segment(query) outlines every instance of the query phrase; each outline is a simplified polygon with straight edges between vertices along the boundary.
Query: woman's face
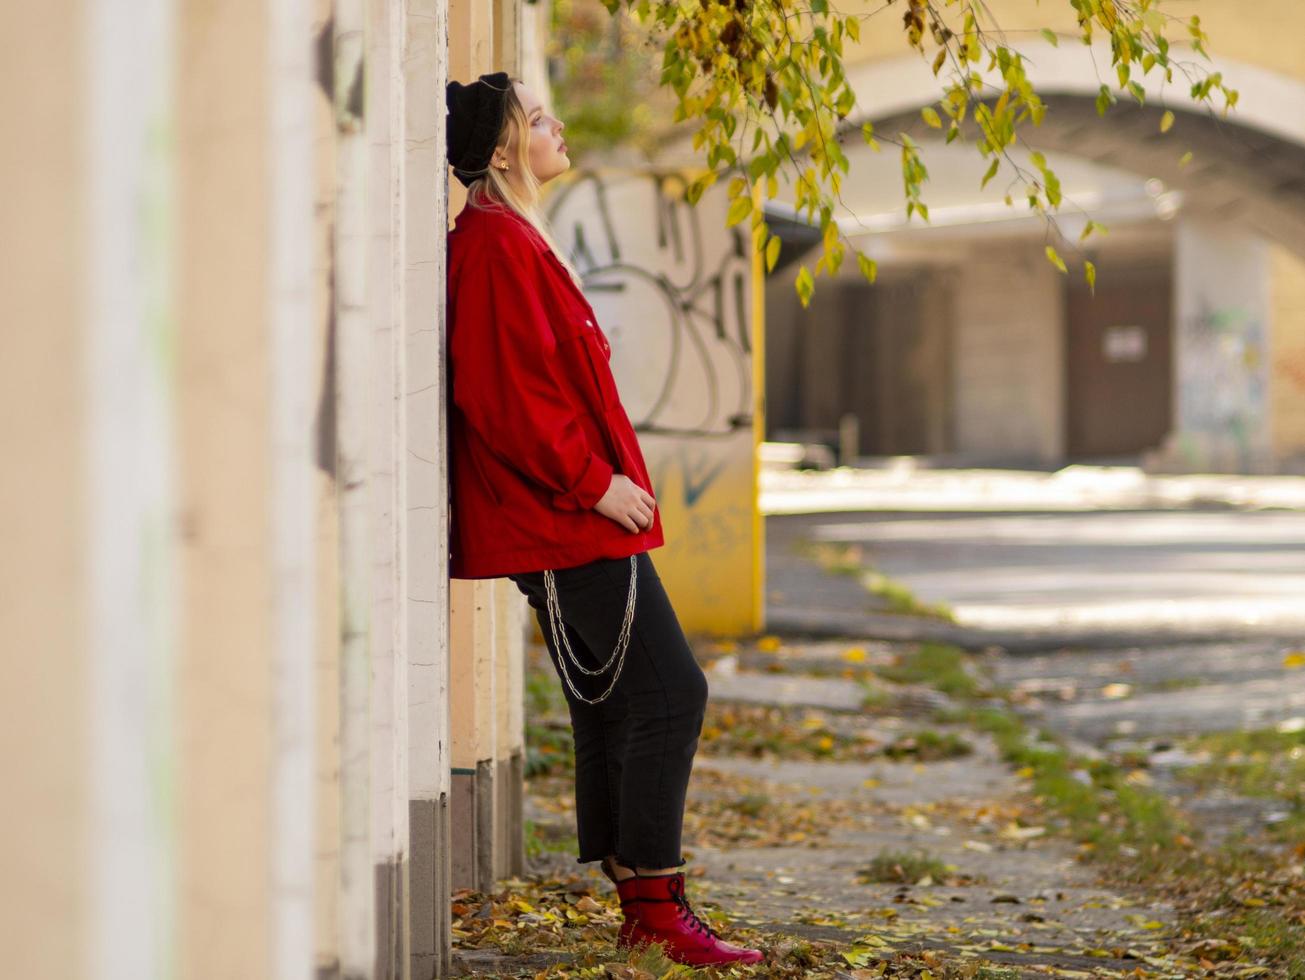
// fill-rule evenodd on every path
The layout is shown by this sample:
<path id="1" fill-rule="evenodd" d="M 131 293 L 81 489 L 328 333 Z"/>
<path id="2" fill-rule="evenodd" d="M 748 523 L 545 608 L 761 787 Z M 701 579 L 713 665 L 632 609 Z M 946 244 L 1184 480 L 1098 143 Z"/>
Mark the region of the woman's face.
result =
<path id="1" fill-rule="evenodd" d="M 533 174 L 540 183 L 544 183 L 564 172 L 570 167 L 570 161 L 566 153 L 566 146 L 561 134 L 564 124 L 559 120 L 545 112 L 539 99 L 522 83 L 516 82 L 514 86 L 516 95 L 526 114 L 529 126 L 528 159 Z"/>

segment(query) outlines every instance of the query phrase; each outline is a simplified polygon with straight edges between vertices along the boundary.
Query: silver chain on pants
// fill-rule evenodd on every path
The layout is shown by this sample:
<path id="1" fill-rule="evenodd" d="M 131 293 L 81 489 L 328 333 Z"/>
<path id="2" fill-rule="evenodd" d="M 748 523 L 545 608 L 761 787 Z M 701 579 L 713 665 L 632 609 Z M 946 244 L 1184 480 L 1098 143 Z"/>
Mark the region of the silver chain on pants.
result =
<path id="1" fill-rule="evenodd" d="M 636 602 L 637 555 L 631 555 L 630 560 L 630 579 L 628 596 L 621 628 L 612 655 L 604 665 L 596 670 L 590 670 L 580 663 L 572 650 L 562 618 L 560 604 L 552 570 L 544 570 L 547 606 L 554 648 L 558 653 L 558 663 L 563 679 L 573 695 L 579 700 L 590 705 L 601 703 L 610 695 L 620 675 L 631 632 Z M 586 675 L 595 676 L 601 675 L 614 666 L 613 676 L 607 689 L 596 699 L 586 698 L 577 690 L 566 667 L 566 661 L 568 657 L 576 668 Z"/>

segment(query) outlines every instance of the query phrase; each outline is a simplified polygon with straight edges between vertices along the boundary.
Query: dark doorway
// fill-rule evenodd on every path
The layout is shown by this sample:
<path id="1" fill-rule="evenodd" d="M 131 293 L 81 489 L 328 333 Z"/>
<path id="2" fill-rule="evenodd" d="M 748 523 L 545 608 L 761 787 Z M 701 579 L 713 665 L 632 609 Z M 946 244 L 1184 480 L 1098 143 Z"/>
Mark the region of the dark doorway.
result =
<path id="1" fill-rule="evenodd" d="M 1095 297 L 1083 283 L 1070 285 L 1066 299 L 1066 455 L 1071 458 L 1126 456 L 1159 446 L 1172 426 L 1172 270 L 1167 258 L 1163 261 L 1107 266 L 1098 271 Z"/>

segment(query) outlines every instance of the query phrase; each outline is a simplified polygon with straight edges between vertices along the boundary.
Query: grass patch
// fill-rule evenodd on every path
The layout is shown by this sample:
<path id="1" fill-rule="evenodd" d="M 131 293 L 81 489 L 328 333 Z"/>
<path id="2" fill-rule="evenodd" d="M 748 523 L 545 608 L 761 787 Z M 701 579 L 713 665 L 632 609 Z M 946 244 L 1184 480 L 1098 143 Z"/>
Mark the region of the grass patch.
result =
<path id="1" fill-rule="evenodd" d="M 901 656 L 896 664 L 878 668 L 875 673 L 887 680 L 903 684 L 924 684 L 958 699 L 975 699 L 988 692 L 968 668 L 968 655 L 957 646 L 934 642 L 924 642 L 913 650 Z"/>
<path id="2" fill-rule="evenodd" d="M 992 734 L 1003 757 L 1030 780 L 1039 803 L 1055 818 L 1056 825 L 1079 843 L 1081 858 L 1099 863 L 1115 879 L 1165 892 L 1174 902 L 1186 930 L 1209 941 L 1199 952 L 1205 959 L 1270 964 L 1276 976 L 1305 978 L 1305 883 L 1284 871 L 1282 858 L 1235 839 L 1214 850 L 1197 846 L 1201 835 L 1162 795 L 1146 787 L 1144 770 L 1126 768 L 1106 760 L 1084 760 L 1073 757 L 1048 733 L 1032 733 L 1012 712 L 992 706 L 968 709 L 970 723 Z M 1206 737 L 1236 740 L 1236 734 Z M 1305 858 L 1305 845 L 1296 854 Z"/>
<path id="3" fill-rule="evenodd" d="M 948 622 L 956 622 L 951 608 L 943 603 L 926 603 L 921 600 L 907 587 L 874 570 L 866 570 L 860 580 L 863 587 L 870 593 L 886 602 L 886 611 L 893 614 L 933 618 Z"/>
<path id="4" fill-rule="evenodd" d="M 926 878 L 937 880 L 947 875 L 949 869 L 941 860 L 922 851 L 885 850 L 876 855 L 869 864 L 857 869 L 856 874 L 861 883 L 914 883 Z"/>
<path id="5" fill-rule="evenodd" d="M 885 755 L 894 759 L 912 758 L 918 761 L 928 761 L 965 756 L 973 753 L 973 746 L 961 736 L 952 732 L 941 733 L 931 729 L 923 729 L 897 738 L 882 750 Z"/>
<path id="6" fill-rule="evenodd" d="M 863 547 L 859 544 L 801 541 L 796 546 L 797 552 L 816 561 L 826 573 L 858 578 L 864 589 L 885 602 L 885 611 L 892 614 L 934 618 L 955 623 L 954 615 L 949 607 L 942 603 L 928 604 L 921 601 L 906 587 L 879 572 L 866 562 Z"/>
<path id="7" fill-rule="evenodd" d="M 548 853 L 573 852 L 578 851 L 578 842 L 573 832 L 552 824 L 539 824 L 527 818 L 524 822 L 525 854 L 531 860 Z"/>
<path id="8" fill-rule="evenodd" d="M 574 773 L 574 737 L 568 722 L 558 720 L 528 721 L 525 730 L 525 778 L 531 779 L 539 776 Z"/>

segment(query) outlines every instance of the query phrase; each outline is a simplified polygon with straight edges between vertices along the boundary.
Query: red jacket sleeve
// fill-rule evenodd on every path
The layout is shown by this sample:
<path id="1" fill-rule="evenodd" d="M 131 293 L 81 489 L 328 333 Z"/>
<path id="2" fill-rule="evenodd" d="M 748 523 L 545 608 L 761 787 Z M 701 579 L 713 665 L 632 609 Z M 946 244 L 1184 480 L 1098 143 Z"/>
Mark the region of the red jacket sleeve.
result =
<path id="1" fill-rule="evenodd" d="M 543 274 L 529 246 L 513 242 L 496 249 L 477 248 L 461 262 L 459 279 L 450 297 L 450 366 L 453 401 L 496 456 L 553 493 L 553 505 L 564 510 L 591 509 L 609 488 L 614 468 L 590 448 L 574 407 L 556 372 L 556 341 L 538 294 Z"/>

